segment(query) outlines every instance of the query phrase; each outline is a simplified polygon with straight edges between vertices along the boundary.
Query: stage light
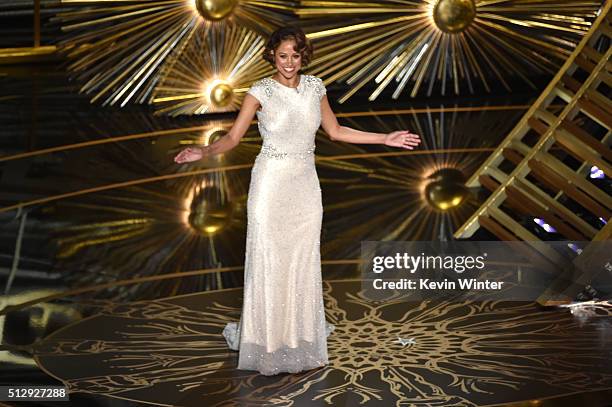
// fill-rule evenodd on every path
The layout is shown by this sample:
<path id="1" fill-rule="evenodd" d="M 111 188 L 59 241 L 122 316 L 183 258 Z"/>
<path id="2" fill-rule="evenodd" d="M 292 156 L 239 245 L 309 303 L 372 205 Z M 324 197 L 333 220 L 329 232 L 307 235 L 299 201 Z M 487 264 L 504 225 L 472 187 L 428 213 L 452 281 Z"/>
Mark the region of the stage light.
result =
<path id="1" fill-rule="evenodd" d="M 548 224 L 542 219 L 538 218 L 534 218 L 534 222 L 544 229 L 546 232 L 551 233 L 556 233 L 557 231 L 555 228 Z"/>
<path id="2" fill-rule="evenodd" d="M 568 247 L 572 250 L 577 254 L 580 255 L 582 253 L 582 249 L 575 244 L 573 243 L 568 243 Z"/>
<path id="3" fill-rule="evenodd" d="M 590 172 L 590 178 L 593 179 L 604 179 L 605 177 L 605 175 L 603 171 L 596 166 L 592 166 Z"/>

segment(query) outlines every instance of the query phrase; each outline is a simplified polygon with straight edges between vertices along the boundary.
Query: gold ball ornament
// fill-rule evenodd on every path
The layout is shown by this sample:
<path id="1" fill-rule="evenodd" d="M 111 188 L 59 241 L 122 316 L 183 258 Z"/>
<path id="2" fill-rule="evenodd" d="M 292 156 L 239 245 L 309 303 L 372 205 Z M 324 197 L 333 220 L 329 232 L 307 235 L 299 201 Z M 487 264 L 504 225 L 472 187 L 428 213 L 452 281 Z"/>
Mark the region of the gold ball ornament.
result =
<path id="1" fill-rule="evenodd" d="M 214 143 L 223 137 L 228 134 L 228 131 L 223 129 L 217 129 L 209 131 L 205 134 L 204 139 L 204 145 L 208 146 Z M 219 153 L 214 155 L 205 157 L 205 160 L 211 160 L 217 163 L 223 162 L 226 153 Z"/>
<path id="2" fill-rule="evenodd" d="M 433 18 L 436 25 L 441 31 L 451 34 L 462 32 L 469 26 L 476 16 L 476 7 L 473 0 L 437 0 L 433 9 Z"/>
<path id="3" fill-rule="evenodd" d="M 211 102 L 215 107 L 220 108 L 225 107 L 230 104 L 232 100 L 234 95 L 233 88 L 229 85 L 225 83 L 219 83 L 211 89 L 209 97 Z"/>
<path id="4" fill-rule="evenodd" d="M 214 143 L 223 137 L 228 134 L 228 131 L 223 129 L 218 129 L 209 134 L 207 138 L 206 145 L 209 145 Z"/>
<path id="5" fill-rule="evenodd" d="M 425 197 L 430 206 L 437 210 L 444 211 L 457 207 L 466 200 L 469 194 L 469 190 L 465 185 L 465 180 L 463 174 L 459 170 L 452 168 L 446 168 L 438 171 L 428 177 L 430 181 L 425 188 Z"/>
<path id="6" fill-rule="evenodd" d="M 236 6 L 239 0 L 195 0 L 195 5 L 198 12 L 204 19 L 212 21 L 218 21 L 223 19 L 230 15 Z"/>
<path id="7" fill-rule="evenodd" d="M 194 196 L 192 201 L 188 220 L 191 227 L 195 230 L 207 236 L 211 236 L 216 234 L 223 230 L 232 220 L 234 212 L 234 205 L 232 201 L 220 191 L 218 187 L 213 186 L 211 187 L 206 187 L 198 191 Z"/>

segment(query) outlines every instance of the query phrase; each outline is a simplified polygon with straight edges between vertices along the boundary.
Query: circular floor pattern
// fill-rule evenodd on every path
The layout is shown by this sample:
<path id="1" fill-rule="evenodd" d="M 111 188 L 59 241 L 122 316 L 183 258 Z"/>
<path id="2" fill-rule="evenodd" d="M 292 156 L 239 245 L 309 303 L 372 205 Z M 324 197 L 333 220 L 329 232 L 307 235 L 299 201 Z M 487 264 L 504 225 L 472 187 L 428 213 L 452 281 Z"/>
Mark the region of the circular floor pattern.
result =
<path id="1" fill-rule="evenodd" d="M 408 302 L 404 298 L 373 301 L 365 297 L 359 280 L 324 281 L 326 318 L 337 327 L 328 339 L 330 364 L 322 368 L 297 374 L 283 374 L 268 377 L 236 369 L 238 353 L 228 349 L 221 333 L 226 323 L 239 320 L 242 298 L 241 288 L 110 306 L 100 313 L 54 332 L 35 348 L 35 358 L 40 367 L 66 384 L 72 392 L 86 392 L 165 406 L 224 406 L 270 405 L 281 406 L 353 405 L 374 406 L 481 406 L 552 397 L 572 393 L 612 388 L 612 303 L 598 303 L 581 309 L 581 319 L 567 309 L 543 310 L 535 304 L 497 301 L 461 302 L 438 300 Z"/>

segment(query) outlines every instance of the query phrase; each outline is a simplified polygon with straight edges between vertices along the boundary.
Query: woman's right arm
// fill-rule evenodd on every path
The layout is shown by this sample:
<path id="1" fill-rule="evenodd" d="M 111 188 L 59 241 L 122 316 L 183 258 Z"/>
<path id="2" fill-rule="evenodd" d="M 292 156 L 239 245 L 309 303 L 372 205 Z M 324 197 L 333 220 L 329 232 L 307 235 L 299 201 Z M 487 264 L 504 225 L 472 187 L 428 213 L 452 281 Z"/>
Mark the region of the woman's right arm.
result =
<path id="1" fill-rule="evenodd" d="M 246 94 L 239 113 L 232 127 L 227 134 L 212 144 L 207 146 L 201 146 L 205 155 L 212 155 L 222 153 L 230 150 L 237 146 L 248 129 L 255 114 L 260 105 L 259 101 L 253 96 L 249 94 Z"/>
<path id="2" fill-rule="evenodd" d="M 208 146 L 188 147 L 181 151 L 173 160 L 178 163 L 196 161 L 200 159 L 204 156 L 212 155 L 222 153 L 230 150 L 237 146 L 248 129 L 255 114 L 260 105 L 259 100 L 250 94 L 246 94 L 239 113 L 231 128 L 227 134 L 215 142 Z"/>

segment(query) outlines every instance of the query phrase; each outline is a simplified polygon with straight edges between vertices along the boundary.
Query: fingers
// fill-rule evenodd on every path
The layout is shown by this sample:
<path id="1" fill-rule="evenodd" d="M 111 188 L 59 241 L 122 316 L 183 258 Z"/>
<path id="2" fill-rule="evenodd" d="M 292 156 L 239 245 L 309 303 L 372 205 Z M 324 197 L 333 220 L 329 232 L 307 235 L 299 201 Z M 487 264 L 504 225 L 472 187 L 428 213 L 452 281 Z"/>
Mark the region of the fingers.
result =
<path id="1" fill-rule="evenodd" d="M 408 130 L 399 130 L 389 133 L 389 143 L 388 145 L 402 148 L 412 150 L 421 142 L 419 134 L 412 133 Z"/>
<path id="2" fill-rule="evenodd" d="M 174 161 L 177 163 L 181 163 L 193 161 L 191 156 L 197 151 L 195 148 L 191 147 L 187 147 L 181 151 L 174 157 Z"/>
<path id="3" fill-rule="evenodd" d="M 407 130 L 403 131 L 397 131 L 396 134 L 405 138 L 413 139 L 417 140 L 420 139 L 420 136 Z"/>
<path id="4" fill-rule="evenodd" d="M 419 144 L 420 144 L 420 139 L 419 135 L 418 135 L 407 131 L 403 133 L 406 133 L 403 138 L 402 148 L 412 150 Z"/>
<path id="5" fill-rule="evenodd" d="M 180 163 L 182 162 L 185 154 L 184 155 L 184 150 L 180 152 L 174 157 L 174 160 L 175 162 Z"/>
<path id="6" fill-rule="evenodd" d="M 186 148 L 180 152 L 175 156 L 174 161 L 178 163 L 182 163 L 186 161 L 187 161 L 187 157 L 191 151 L 191 149 L 190 148 Z"/>

